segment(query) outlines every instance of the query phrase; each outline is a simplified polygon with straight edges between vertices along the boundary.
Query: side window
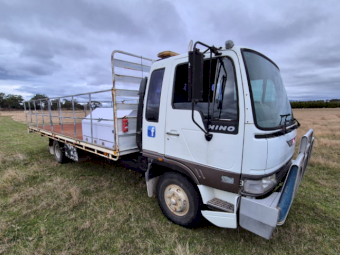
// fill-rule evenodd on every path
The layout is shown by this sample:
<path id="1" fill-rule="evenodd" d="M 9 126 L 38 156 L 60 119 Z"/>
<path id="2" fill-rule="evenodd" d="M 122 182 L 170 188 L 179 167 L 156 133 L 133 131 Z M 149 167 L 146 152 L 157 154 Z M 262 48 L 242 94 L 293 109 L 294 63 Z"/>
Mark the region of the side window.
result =
<path id="1" fill-rule="evenodd" d="M 151 76 L 148 95 L 146 107 L 146 120 L 153 122 L 158 122 L 159 116 L 159 112 L 160 100 L 162 85 L 164 73 L 165 69 L 160 69 L 154 71 Z"/>
<path id="2" fill-rule="evenodd" d="M 173 99 L 173 107 L 176 109 L 192 109 L 191 101 L 188 100 L 188 63 L 184 63 L 186 64 L 181 64 L 176 67 L 175 75 L 175 79 Z M 203 76 L 203 102 L 199 102 L 199 103 L 195 105 L 195 109 L 201 111 L 206 119 L 208 111 L 208 101 L 209 89 L 210 91 L 210 102 L 212 102 L 214 91 L 214 83 L 216 68 L 217 59 L 212 59 L 211 82 L 213 86 L 209 87 L 209 73 L 210 61 L 205 59 L 203 70 L 204 71 Z"/>
<path id="3" fill-rule="evenodd" d="M 174 93 L 173 98 L 173 102 L 174 108 L 179 109 L 191 109 L 191 103 L 188 99 L 188 64 L 182 64 L 177 66 L 175 76 Z"/>
<path id="4" fill-rule="evenodd" d="M 210 100 L 210 115 L 216 120 L 234 120 L 238 119 L 238 99 L 235 75 L 232 61 L 228 58 L 222 58 L 221 61 L 214 58 L 212 62 L 211 79 L 212 84 L 209 88 L 209 71 L 210 61 L 208 60 L 204 61 L 203 88 L 204 97 L 203 101 L 195 105 L 195 109 L 201 111 L 205 119 L 207 119 L 208 113 L 208 100 Z M 173 108 L 178 109 L 192 109 L 192 105 L 190 101 L 188 101 L 188 63 L 181 64 L 176 67 L 173 101 Z M 210 89 L 210 99 L 208 97 L 209 91 Z"/>

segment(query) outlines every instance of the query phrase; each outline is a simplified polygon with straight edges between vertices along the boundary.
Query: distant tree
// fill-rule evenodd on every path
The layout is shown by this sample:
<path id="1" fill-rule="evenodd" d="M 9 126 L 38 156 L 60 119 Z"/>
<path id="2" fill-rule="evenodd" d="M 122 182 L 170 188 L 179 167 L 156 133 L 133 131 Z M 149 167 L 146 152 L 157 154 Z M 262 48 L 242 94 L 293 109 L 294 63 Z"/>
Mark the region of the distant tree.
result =
<path id="1" fill-rule="evenodd" d="M 333 100 L 329 100 L 323 101 L 324 100 L 306 101 L 292 101 L 291 104 L 292 108 L 335 108 L 340 107 L 340 99 L 331 99 Z"/>
<path id="2" fill-rule="evenodd" d="M 77 102 L 77 101 L 76 99 L 74 103 L 75 109 L 83 109 L 84 107 L 85 106 Z"/>
<path id="3" fill-rule="evenodd" d="M 58 108 L 58 99 L 55 99 L 50 101 L 51 103 L 51 110 L 57 110 Z"/>
<path id="4" fill-rule="evenodd" d="M 41 109 L 41 107 L 45 110 L 47 107 L 47 102 L 48 98 L 47 95 L 43 94 L 37 94 L 30 99 L 31 100 L 37 100 L 35 101 L 36 109 Z"/>
<path id="5" fill-rule="evenodd" d="M 5 107 L 4 102 L 5 104 L 5 93 L 0 93 L 0 108 L 4 108 Z"/>
<path id="6" fill-rule="evenodd" d="M 65 108 L 69 110 L 73 110 L 72 101 L 73 100 L 69 100 L 65 99 L 63 101 L 62 108 Z M 79 104 L 77 100 L 75 98 L 73 102 L 74 106 L 74 109 L 83 109 L 83 105 Z"/>
<path id="7" fill-rule="evenodd" d="M 98 101 L 91 101 L 91 105 L 88 103 L 87 102 L 87 107 L 91 107 L 92 111 L 93 110 L 97 108 L 102 106 L 102 104 Z"/>
<path id="8" fill-rule="evenodd" d="M 65 99 L 64 98 L 63 103 L 61 106 L 63 108 L 65 108 L 69 110 L 72 110 L 72 101 Z"/>
<path id="9" fill-rule="evenodd" d="M 21 95 L 17 95 L 9 94 L 4 97 L 5 102 L 5 106 L 6 108 L 17 109 L 21 109 L 23 108 L 23 104 L 22 103 L 24 100 Z"/>

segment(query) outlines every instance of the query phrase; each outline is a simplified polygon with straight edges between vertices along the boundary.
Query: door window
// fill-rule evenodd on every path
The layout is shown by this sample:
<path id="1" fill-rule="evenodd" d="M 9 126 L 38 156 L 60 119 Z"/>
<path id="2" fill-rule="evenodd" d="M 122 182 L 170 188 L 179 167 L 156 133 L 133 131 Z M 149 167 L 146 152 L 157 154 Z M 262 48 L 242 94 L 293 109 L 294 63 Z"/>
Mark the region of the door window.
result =
<path id="1" fill-rule="evenodd" d="M 153 122 L 158 122 L 159 116 L 160 99 L 162 86 L 162 83 L 165 69 L 160 69 L 154 71 L 151 76 L 148 95 L 147 103 L 146 108 L 146 120 Z"/>
<path id="2" fill-rule="evenodd" d="M 200 102 L 195 105 L 195 110 L 200 111 L 206 120 L 208 117 L 208 100 L 210 100 L 210 116 L 212 120 L 234 120 L 238 119 L 238 98 L 235 75 L 234 67 L 230 58 L 212 59 L 211 78 L 211 86 L 209 86 L 210 82 L 209 77 L 209 72 L 210 60 L 204 60 L 203 89 L 203 102 Z M 173 97 L 173 109 L 192 109 L 191 101 L 188 100 L 188 65 L 187 63 L 181 64 L 176 67 Z M 209 91 L 210 93 L 210 99 L 209 96 Z"/>

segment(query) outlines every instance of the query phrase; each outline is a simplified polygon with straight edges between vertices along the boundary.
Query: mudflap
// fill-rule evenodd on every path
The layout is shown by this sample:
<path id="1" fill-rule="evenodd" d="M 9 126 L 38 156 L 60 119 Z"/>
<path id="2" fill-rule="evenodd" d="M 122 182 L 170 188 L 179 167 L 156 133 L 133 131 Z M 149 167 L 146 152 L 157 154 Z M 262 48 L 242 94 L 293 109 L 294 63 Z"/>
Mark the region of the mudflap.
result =
<path id="1" fill-rule="evenodd" d="M 64 144 L 65 156 L 68 158 L 76 162 L 78 162 L 79 159 L 78 155 L 77 148 L 69 144 L 64 143 L 66 144 Z"/>
<path id="2" fill-rule="evenodd" d="M 50 138 L 49 141 L 49 150 L 50 154 L 54 155 L 54 147 L 53 146 L 54 140 Z"/>

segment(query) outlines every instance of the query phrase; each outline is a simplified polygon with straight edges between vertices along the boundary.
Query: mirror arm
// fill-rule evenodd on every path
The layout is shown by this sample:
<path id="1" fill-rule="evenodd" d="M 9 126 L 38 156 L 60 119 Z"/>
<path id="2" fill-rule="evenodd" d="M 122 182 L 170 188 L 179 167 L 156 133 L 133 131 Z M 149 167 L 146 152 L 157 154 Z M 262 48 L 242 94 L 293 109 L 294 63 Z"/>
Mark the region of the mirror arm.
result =
<path id="1" fill-rule="evenodd" d="M 218 53 L 218 49 L 221 49 L 221 47 L 219 48 L 214 47 L 216 46 L 210 46 L 203 43 L 199 41 L 197 41 L 194 45 L 194 49 L 193 47 L 194 51 L 196 49 L 196 45 L 199 44 L 203 46 L 207 47 L 207 50 L 202 53 L 205 54 L 208 50 L 218 56 L 219 55 L 223 54 L 219 52 Z"/>
<path id="2" fill-rule="evenodd" d="M 196 49 L 196 45 L 199 44 L 208 48 L 210 48 L 210 46 L 203 43 L 199 41 L 196 41 L 194 45 L 194 49 Z"/>
<path id="3" fill-rule="evenodd" d="M 195 121 L 194 116 L 194 104 L 195 104 L 193 100 L 192 103 L 192 119 L 195 124 L 206 134 L 208 133 Z"/>
<path id="4" fill-rule="evenodd" d="M 194 104 L 195 104 L 193 100 L 192 102 L 192 119 L 195 124 L 200 128 L 202 132 L 204 132 L 206 140 L 209 141 L 212 139 L 213 136 L 214 135 L 206 131 L 195 121 L 194 116 Z M 208 127 L 209 129 L 209 124 Z"/>
<path id="5" fill-rule="evenodd" d="M 198 51 L 199 53 L 199 49 L 196 48 L 197 44 L 199 44 L 206 47 L 207 49 L 203 54 L 210 50 L 210 58 L 209 77 L 208 97 L 208 114 L 207 131 L 206 131 L 195 121 L 194 116 L 194 106 L 195 102 L 194 99 L 193 94 L 191 95 L 192 105 L 192 119 L 195 124 L 205 133 L 205 137 L 207 141 L 210 141 L 214 135 L 209 133 L 209 126 L 211 122 L 210 109 L 210 92 L 212 84 L 211 83 L 211 79 L 212 59 L 212 55 L 214 52 L 215 56 L 221 55 L 221 53 L 217 51 L 222 48 L 217 48 L 214 46 L 210 46 L 203 43 L 199 41 L 198 41 L 194 44 L 193 51 L 193 52 Z M 192 90 L 191 88 L 191 93 L 193 93 Z"/>

